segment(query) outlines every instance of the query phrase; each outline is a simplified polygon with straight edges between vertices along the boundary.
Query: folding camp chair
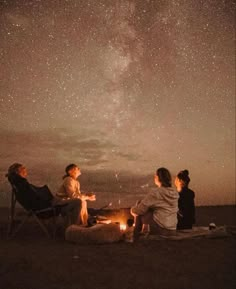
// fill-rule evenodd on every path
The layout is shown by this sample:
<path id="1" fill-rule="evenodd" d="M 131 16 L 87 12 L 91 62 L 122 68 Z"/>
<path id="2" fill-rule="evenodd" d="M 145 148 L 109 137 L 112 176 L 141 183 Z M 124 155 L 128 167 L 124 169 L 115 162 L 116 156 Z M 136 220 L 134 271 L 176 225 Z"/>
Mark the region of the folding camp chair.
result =
<path id="1" fill-rule="evenodd" d="M 56 207 L 52 207 L 52 206 L 45 209 L 38 210 L 34 210 L 26 208 L 25 208 L 24 204 L 21 203 L 17 197 L 19 192 L 17 191 L 17 187 L 13 184 L 11 182 L 12 190 L 11 196 L 10 211 L 8 229 L 8 237 L 9 237 L 13 238 L 30 218 L 34 219 L 39 226 L 46 235 L 50 238 L 51 236 L 47 227 L 44 223 L 44 220 L 48 220 L 49 218 L 52 222 L 53 228 L 53 237 L 55 237 L 56 229 L 56 218 L 59 214 L 59 213 Z M 19 224 L 15 225 L 16 222 L 15 217 L 16 206 L 16 202 L 18 202 L 21 206 L 25 210 L 26 214 L 22 219 Z"/>

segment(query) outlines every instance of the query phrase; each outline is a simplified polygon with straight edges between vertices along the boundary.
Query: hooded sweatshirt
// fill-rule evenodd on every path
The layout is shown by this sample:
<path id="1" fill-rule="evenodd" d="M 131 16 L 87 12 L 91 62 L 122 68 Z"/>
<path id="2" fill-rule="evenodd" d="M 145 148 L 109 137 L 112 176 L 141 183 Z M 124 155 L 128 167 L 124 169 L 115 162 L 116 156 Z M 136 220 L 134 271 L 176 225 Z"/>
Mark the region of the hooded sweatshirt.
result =
<path id="1" fill-rule="evenodd" d="M 161 227 L 165 229 L 172 230 L 176 230 L 177 221 L 178 201 L 179 195 L 177 191 L 171 187 L 160 187 L 150 192 L 145 196 L 143 200 L 131 208 L 131 212 L 137 215 L 143 215 L 151 209 L 153 212 L 153 220 Z"/>

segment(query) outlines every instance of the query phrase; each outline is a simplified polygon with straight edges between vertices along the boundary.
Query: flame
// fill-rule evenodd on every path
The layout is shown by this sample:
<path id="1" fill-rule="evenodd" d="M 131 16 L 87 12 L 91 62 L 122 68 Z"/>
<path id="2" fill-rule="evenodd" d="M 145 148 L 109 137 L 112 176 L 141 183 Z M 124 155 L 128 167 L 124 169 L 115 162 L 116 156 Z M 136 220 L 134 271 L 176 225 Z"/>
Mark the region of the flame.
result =
<path id="1" fill-rule="evenodd" d="M 120 229 L 121 231 L 125 231 L 126 229 L 126 224 L 120 224 Z"/>

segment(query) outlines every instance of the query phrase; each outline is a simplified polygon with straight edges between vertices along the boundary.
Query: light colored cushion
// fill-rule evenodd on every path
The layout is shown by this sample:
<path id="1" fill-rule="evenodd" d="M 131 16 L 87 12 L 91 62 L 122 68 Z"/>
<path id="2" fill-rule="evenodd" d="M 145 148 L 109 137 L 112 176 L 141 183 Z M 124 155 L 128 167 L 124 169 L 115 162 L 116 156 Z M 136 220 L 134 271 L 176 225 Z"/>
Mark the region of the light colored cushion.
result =
<path id="1" fill-rule="evenodd" d="M 84 227 L 77 225 L 72 225 L 67 228 L 65 234 L 65 239 L 68 241 L 80 244 L 100 244 L 117 242 L 121 240 L 122 236 L 119 225 L 112 223 L 110 224 L 97 224 L 91 227 Z"/>

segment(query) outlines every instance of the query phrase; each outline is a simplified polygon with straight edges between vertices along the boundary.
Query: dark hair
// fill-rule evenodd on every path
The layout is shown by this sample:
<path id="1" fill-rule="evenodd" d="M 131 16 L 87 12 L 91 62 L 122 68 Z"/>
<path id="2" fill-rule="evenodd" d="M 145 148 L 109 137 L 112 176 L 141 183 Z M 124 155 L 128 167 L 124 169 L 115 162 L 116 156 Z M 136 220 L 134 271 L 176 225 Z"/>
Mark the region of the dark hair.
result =
<path id="1" fill-rule="evenodd" d="M 69 176 L 69 171 L 74 168 L 78 166 L 75 164 L 69 164 L 65 169 L 66 175 L 63 176 L 63 179 Z"/>
<path id="2" fill-rule="evenodd" d="M 158 168 L 156 172 L 157 177 L 158 175 L 159 180 L 163 187 L 171 187 L 171 175 L 169 171 L 165 168 Z"/>
<path id="3" fill-rule="evenodd" d="M 128 227 L 132 227 L 134 223 L 134 220 L 132 219 L 128 219 L 127 222 Z"/>
<path id="4" fill-rule="evenodd" d="M 13 183 L 15 179 L 18 174 L 19 170 L 19 168 L 23 166 L 23 165 L 19 163 L 15 163 L 11 165 L 8 169 L 8 171 L 6 175 L 5 175 L 11 183 Z"/>
<path id="5" fill-rule="evenodd" d="M 179 172 L 177 176 L 177 178 L 183 182 L 184 186 L 188 187 L 188 185 L 190 181 L 189 175 L 189 171 L 185 169 L 185 170 Z"/>

